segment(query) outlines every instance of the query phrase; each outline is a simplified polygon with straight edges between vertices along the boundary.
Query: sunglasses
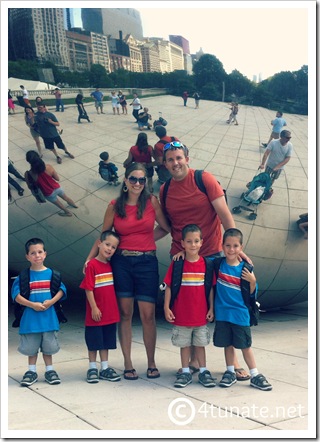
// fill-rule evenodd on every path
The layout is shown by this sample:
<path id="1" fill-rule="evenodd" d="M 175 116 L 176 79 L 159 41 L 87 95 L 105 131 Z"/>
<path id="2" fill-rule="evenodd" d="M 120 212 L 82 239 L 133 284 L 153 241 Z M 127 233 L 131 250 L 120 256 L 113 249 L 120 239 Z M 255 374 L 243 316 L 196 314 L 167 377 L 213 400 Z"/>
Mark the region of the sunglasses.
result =
<path id="1" fill-rule="evenodd" d="M 292 138 L 290 137 L 283 137 L 288 140 Z"/>
<path id="2" fill-rule="evenodd" d="M 182 148 L 186 147 L 180 142 L 178 141 L 174 141 L 166 144 L 165 143 L 163 150 L 165 151 L 169 149 Z"/>
<path id="3" fill-rule="evenodd" d="M 138 177 L 130 176 L 128 179 L 128 180 L 130 183 L 131 184 L 137 184 L 138 181 L 140 185 L 145 185 L 147 180 L 146 177 L 136 178 Z"/>

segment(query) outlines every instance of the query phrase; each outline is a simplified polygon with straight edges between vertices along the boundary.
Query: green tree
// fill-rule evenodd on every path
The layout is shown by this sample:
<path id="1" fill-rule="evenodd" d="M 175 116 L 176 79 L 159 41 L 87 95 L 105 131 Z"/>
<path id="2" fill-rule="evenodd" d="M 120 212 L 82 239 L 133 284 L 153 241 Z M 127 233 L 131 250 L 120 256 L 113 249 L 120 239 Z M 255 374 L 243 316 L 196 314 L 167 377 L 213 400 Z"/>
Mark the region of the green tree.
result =
<path id="1" fill-rule="evenodd" d="M 226 95 L 227 101 L 234 101 L 229 98 L 233 93 L 237 97 L 246 97 L 250 96 L 253 91 L 254 83 L 249 80 L 248 78 L 243 75 L 237 70 L 233 70 L 226 78 Z"/>
<path id="2" fill-rule="evenodd" d="M 113 87 L 113 83 L 110 77 L 108 77 L 106 70 L 102 65 L 98 64 L 92 64 L 89 72 L 89 76 L 90 86 L 95 87 Z"/>
<path id="3" fill-rule="evenodd" d="M 220 92 L 220 97 L 222 92 L 222 84 L 226 79 L 227 75 L 223 67 L 223 65 L 218 58 L 213 55 L 209 54 L 203 54 L 200 58 L 193 66 L 194 78 L 194 82 L 197 89 L 201 89 L 209 83 L 215 83 Z"/>

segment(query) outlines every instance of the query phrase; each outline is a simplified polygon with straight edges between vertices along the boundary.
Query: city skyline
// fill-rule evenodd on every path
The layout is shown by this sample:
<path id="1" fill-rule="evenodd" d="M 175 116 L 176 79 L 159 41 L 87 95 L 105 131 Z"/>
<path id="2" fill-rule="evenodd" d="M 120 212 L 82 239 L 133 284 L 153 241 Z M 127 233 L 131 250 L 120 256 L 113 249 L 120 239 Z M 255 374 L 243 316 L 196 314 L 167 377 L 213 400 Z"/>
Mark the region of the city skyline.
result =
<path id="1" fill-rule="evenodd" d="M 265 79 L 282 71 L 295 71 L 309 64 L 308 54 L 312 48 L 312 39 L 307 40 L 312 34 L 310 23 L 310 7 L 314 2 L 283 2 L 263 1 L 253 7 L 251 2 L 197 2 L 197 8 L 191 7 L 195 3 L 183 2 L 183 9 L 179 2 L 171 2 L 167 5 L 162 2 L 135 2 L 134 6 L 140 12 L 144 37 L 160 37 L 168 40 L 170 34 L 180 35 L 189 41 L 191 53 L 194 54 L 202 48 L 203 52 L 215 55 L 222 63 L 225 70 L 229 75 L 235 68 L 252 81 L 254 77 Z M 286 33 L 283 18 L 295 32 Z M 80 8 L 74 8 L 76 17 L 80 17 L 77 25 L 81 26 Z M 279 29 L 279 33 L 269 33 L 268 25 L 272 26 L 272 30 Z M 103 6 L 103 2 L 91 2 L 90 6 Z M 128 2 L 117 2 L 117 6 L 121 3 L 121 7 L 129 6 Z M 267 25 L 265 31 L 261 26 L 261 22 Z M 109 2 L 110 7 L 114 6 L 114 2 Z"/>

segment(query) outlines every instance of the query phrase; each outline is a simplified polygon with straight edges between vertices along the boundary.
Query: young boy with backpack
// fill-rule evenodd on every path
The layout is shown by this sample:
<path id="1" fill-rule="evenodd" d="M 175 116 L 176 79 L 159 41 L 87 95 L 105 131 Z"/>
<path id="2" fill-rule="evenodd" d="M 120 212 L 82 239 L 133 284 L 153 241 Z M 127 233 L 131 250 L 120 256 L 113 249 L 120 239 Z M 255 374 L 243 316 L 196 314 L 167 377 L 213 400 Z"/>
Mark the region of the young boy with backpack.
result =
<path id="1" fill-rule="evenodd" d="M 241 281 L 244 280 L 250 283 L 250 297 L 255 300 L 257 291 L 257 287 L 255 275 L 244 265 L 244 261 L 239 262 L 239 254 L 243 248 L 243 236 L 241 231 L 235 228 L 230 228 L 224 232 L 222 245 L 225 258 L 221 261 L 218 273 L 214 297 L 214 304 L 215 326 L 213 337 L 214 346 L 224 348 L 227 369 L 218 385 L 222 387 L 229 387 L 237 382 L 234 366 L 234 348 L 241 349 L 245 361 L 250 371 L 251 378 L 250 385 L 261 390 L 267 391 L 272 390 L 272 386 L 262 374 L 258 371 L 253 352 L 251 346 L 252 342 L 250 326 L 250 314 L 241 291 Z"/>
<path id="2" fill-rule="evenodd" d="M 108 182 L 109 185 L 111 185 L 117 186 L 121 183 L 118 181 L 118 177 L 117 173 L 118 169 L 114 163 L 110 162 L 109 161 L 109 153 L 105 151 L 100 154 L 100 158 L 101 160 L 99 163 L 99 173 L 102 179 L 103 179 Z"/>
<path id="3" fill-rule="evenodd" d="M 60 348 L 57 337 L 57 333 L 59 329 L 59 320 L 56 312 L 55 305 L 66 298 L 66 287 L 61 281 L 57 286 L 57 290 L 55 294 L 51 291 L 53 270 L 44 266 L 44 262 L 47 255 L 43 241 L 39 238 L 32 238 L 25 243 L 26 259 L 30 262 L 28 295 L 25 295 L 25 291 L 22 287 L 21 274 L 15 280 L 12 287 L 11 294 L 14 301 L 24 307 L 19 328 L 20 340 L 18 351 L 28 357 L 28 369 L 19 385 L 24 386 L 30 386 L 38 380 L 36 365 L 39 348 L 42 353 L 46 368 L 45 377 L 45 381 L 52 385 L 61 383 L 60 379 L 52 364 L 52 355 L 57 353 Z"/>
<path id="4" fill-rule="evenodd" d="M 183 270 L 178 281 L 173 281 L 172 276 L 174 271 L 175 261 L 172 261 L 164 279 L 166 285 L 164 305 L 164 313 L 167 321 L 174 324 L 172 336 L 172 342 L 174 346 L 180 347 L 180 351 L 182 367 L 182 373 L 178 372 L 174 387 L 181 388 L 188 386 L 192 381 L 192 375 L 189 367 L 189 363 L 191 352 L 191 345 L 195 346 L 195 351 L 200 367 L 200 372 L 198 376 L 199 382 L 205 387 L 213 387 L 216 385 L 212 377 L 210 372 L 206 367 L 206 360 L 205 347 L 210 341 L 209 330 L 206 323 L 213 321 L 213 266 L 207 274 L 211 276 L 211 283 L 205 284 L 206 267 L 211 261 L 199 256 L 199 252 L 203 242 L 201 230 L 196 224 L 190 224 L 183 227 L 181 244 L 185 251 L 185 259 L 180 261 L 183 265 Z M 207 284 L 210 290 L 204 290 Z M 175 286 L 179 286 L 177 291 Z"/>

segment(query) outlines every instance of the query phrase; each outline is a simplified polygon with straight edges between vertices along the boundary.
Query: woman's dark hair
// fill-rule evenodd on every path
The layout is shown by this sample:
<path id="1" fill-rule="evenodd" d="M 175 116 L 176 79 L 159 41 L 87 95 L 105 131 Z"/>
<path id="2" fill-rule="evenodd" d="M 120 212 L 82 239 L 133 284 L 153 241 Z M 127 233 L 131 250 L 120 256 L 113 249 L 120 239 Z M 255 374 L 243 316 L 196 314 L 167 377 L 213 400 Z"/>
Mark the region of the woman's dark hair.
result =
<path id="1" fill-rule="evenodd" d="M 39 154 L 35 151 L 28 151 L 26 154 L 26 160 L 31 166 L 31 172 L 32 172 L 37 175 L 44 172 L 46 168 L 44 161 L 40 158 Z"/>
<path id="2" fill-rule="evenodd" d="M 34 113 L 33 114 L 35 113 L 33 108 L 30 106 L 25 106 L 25 109 L 24 109 L 26 116 L 27 114 L 27 109 L 32 109 L 30 110 Z"/>
<path id="3" fill-rule="evenodd" d="M 43 99 L 39 96 L 35 98 L 35 101 L 36 103 L 41 101 L 42 103 Z"/>
<path id="4" fill-rule="evenodd" d="M 120 190 L 120 196 L 118 197 L 114 206 L 115 213 L 121 218 L 125 218 L 126 216 L 125 206 L 127 202 L 128 198 L 128 193 L 123 190 L 126 185 L 124 181 Z M 147 202 L 150 198 L 150 195 L 148 191 L 147 185 L 144 185 L 143 189 L 139 197 L 137 205 L 138 209 L 137 214 L 137 219 L 141 219 L 145 210 Z M 139 163 L 133 163 L 126 168 L 125 174 L 125 178 L 128 178 L 135 170 L 143 171 L 146 178 L 146 170 L 143 164 Z"/>
<path id="5" fill-rule="evenodd" d="M 136 144 L 138 147 L 139 152 L 146 153 L 148 152 L 148 143 L 147 134 L 143 132 L 140 132 L 137 138 Z"/>

